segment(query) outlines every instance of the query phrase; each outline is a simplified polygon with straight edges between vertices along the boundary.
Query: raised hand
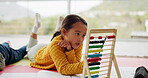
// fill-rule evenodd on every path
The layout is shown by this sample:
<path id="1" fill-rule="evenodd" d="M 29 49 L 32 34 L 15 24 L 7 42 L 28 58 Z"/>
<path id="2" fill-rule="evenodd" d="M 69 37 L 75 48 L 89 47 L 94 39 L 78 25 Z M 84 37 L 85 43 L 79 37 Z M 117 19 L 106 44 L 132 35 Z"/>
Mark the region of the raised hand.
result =
<path id="1" fill-rule="evenodd" d="M 68 51 L 72 50 L 72 46 L 71 46 L 70 42 L 66 41 L 67 40 L 63 40 L 61 41 L 57 44 L 61 47 L 65 47 Z"/>

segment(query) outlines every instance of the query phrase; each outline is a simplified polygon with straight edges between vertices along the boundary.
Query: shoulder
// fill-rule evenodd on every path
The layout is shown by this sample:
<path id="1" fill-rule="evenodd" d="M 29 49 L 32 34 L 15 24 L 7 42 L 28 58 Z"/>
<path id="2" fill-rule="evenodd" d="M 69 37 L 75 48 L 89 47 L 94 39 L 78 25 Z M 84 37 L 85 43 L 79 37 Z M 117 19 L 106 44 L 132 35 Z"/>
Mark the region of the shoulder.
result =
<path id="1" fill-rule="evenodd" d="M 59 43 L 62 39 L 62 36 L 60 35 L 56 37 L 50 42 L 51 45 L 55 44 L 54 45 Z"/>
<path id="2" fill-rule="evenodd" d="M 52 50 L 59 49 L 57 50 L 62 50 L 63 52 L 63 48 L 58 45 L 58 43 L 62 40 L 62 36 L 60 35 L 56 37 L 50 42 L 50 43 L 47 47 L 48 49 Z"/>

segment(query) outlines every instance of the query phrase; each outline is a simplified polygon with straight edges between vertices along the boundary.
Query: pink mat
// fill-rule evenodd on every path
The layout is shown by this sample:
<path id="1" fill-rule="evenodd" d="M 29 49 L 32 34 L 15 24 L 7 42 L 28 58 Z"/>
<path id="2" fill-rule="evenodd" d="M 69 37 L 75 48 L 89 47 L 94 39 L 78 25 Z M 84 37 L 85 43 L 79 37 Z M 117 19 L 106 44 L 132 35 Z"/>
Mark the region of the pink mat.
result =
<path id="1" fill-rule="evenodd" d="M 0 74 L 5 73 L 36 73 L 42 69 L 33 68 L 28 66 L 14 65 L 9 65 L 5 67 L 3 71 L 0 71 Z M 56 70 L 48 70 L 50 71 L 57 72 Z"/>
<path id="2" fill-rule="evenodd" d="M 136 67 L 136 68 L 140 66 L 143 66 L 147 68 L 148 70 L 148 59 L 146 58 L 135 58 L 123 57 L 125 58 L 121 57 L 117 57 L 116 59 L 117 59 L 118 66 L 121 67 Z"/>

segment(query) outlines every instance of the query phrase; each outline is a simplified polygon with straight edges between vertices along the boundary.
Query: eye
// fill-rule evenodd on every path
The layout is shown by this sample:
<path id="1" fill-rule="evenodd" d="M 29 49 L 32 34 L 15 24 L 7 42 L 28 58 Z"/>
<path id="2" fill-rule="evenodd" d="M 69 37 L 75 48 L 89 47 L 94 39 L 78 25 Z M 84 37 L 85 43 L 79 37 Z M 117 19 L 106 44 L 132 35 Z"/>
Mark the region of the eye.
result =
<path id="1" fill-rule="evenodd" d="M 85 34 L 82 36 L 85 37 Z"/>
<path id="2" fill-rule="evenodd" d="M 75 35 L 79 36 L 81 34 L 79 33 L 75 33 Z"/>

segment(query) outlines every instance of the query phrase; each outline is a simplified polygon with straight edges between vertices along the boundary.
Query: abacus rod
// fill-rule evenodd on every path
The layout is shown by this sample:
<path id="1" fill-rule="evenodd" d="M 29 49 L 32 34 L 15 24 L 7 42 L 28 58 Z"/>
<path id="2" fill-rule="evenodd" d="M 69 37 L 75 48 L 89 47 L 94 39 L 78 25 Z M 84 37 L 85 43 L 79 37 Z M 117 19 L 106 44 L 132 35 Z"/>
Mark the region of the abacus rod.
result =
<path id="1" fill-rule="evenodd" d="M 102 49 L 105 50 L 113 50 L 111 49 Z"/>
<path id="2" fill-rule="evenodd" d="M 107 73 L 103 74 L 99 74 L 99 76 L 107 75 Z"/>
<path id="3" fill-rule="evenodd" d="M 104 50 L 102 51 L 107 50 L 113 50 L 111 49 L 92 49 L 95 50 Z"/>
<path id="4" fill-rule="evenodd" d="M 105 46 L 113 46 L 111 45 L 102 45 Z"/>
<path id="5" fill-rule="evenodd" d="M 103 63 L 108 63 L 110 61 L 103 61 L 105 62 L 100 62 Z"/>
<path id="6" fill-rule="evenodd" d="M 109 78 L 107 77 L 98 77 L 101 78 Z"/>
<path id="7" fill-rule="evenodd" d="M 107 65 L 102 66 L 104 65 L 100 66 L 100 70 L 102 68 L 104 68 L 109 66 Z M 97 65 L 93 66 L 88 66 L 91 67 L 97 67 Z"/>
<path id="8" fill-rule="evenodd" d="M 100 68 L 108 67 L 108 65 L 104 65 L 106 66 L 100 66 Z"/>
<path id="9" fill-rule="evenodd" d="M 106 46 L 113 46 L 111 45 L 103 45 Z"/>
<path id="10" fill-rule="evenodd" d="M 101 55 L 103 55 L 104 56 L 112 54 L 110 53 L 106 53 Z"/>
<path id="11" fill-rule="evenodd" d="M 112 40 L 107 40 L 104 42 L 110 42 L 114 41 L 114 39 Z"/>
<path id="12" fill-rule="evenodd" d="M 109 71 L 107 70 L 100 70 L 100 72 Z"/>
<path id="13" fill-rule="evenodd" d="M 103 57 L 105 58 L 100 58 L 103 59 L 107 59 L 112 57 Z"/>

